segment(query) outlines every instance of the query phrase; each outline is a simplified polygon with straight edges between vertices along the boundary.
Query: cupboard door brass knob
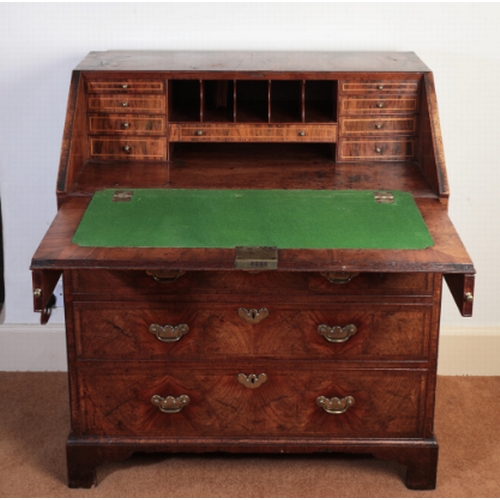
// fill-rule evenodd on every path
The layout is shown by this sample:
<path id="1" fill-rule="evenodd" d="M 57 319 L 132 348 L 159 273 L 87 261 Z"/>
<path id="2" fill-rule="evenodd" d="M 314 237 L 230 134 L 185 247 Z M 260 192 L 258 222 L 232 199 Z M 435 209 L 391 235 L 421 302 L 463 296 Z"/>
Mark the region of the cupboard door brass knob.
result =
<path id="1" fill-rule="evenodd" d="M 190 403 L 190 398 L 186 395 L 182 395 L 178 397 L 168 396 L 164 398 L 158 395 L 153 395 L 151 399 L 151 403 L 164 413 L 170 413 L 168 414 L 176 413 L 180 412 L 184 407 Z"/>
<path id="2" fill-rule="evenodd" d="M 355 402 L 355 397 L 349 396 L 342 398 L 337 397 L 327 398 L 323 396 L 319 396 L 316 400 L 316 404 L 322 408 L 326 412 L 330 414 L 341 414 L 347 411 Z"/>
<path id="3" fill-rule="evenodd" d="M 238 309 L 238 314 L 240 318 L 251 324 L 256 324 L 267 318 L 269 314 L 269 310 L 266 308 L 262 308 L 259 310 L 253 308 L 249 310 L 242 307 Z"/>
<path id="4" fill-rule="evenodd" d="M 124 152 L 127 153 L 131 153 L 131 149 L 130 145 L 125 145 L 123 148 Z"/>
<path id="5" fill-rule="evenodd" d="M 324 324 L 320 324 L 317 329 L 318 334 L 324 337 L 328 342 L 335 343 L 342 343 L 346 342 L 350 338 L 358 332 L 357 327 L 353 324 L 349 324 L 343 327 L 339 326 L 329 326 Z"/>
<path id="6" fill-rule="evenodd" d="M 159 341 L 166 342 L 176 342 L 189 332 L 189 326 L 186 324 L 180 324 L 175 326 L 169 325 L 162 326 L 158 324 L 151 324 L 149 328 L 149 332 L 156 336 Z"/>
<path id="7" fill-rule="evenodd" d="M 237 378 L 238 382 L 239 382 L 247 388 L 251 389 L 255 389 L 261 386 L 265 382 L 267 381 L 267 376 L 265 373 L 261 373 L 258 375 L 254 374 L 246 375 L 244 373 L 240 373 Z"/>

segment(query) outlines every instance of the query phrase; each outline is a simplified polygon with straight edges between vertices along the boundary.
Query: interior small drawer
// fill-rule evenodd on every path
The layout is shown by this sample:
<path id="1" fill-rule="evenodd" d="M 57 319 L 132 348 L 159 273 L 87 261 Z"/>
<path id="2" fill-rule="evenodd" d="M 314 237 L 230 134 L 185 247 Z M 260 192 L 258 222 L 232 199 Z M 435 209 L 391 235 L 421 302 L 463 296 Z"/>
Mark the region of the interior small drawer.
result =
<path id="1" fill-rule="evenodd" d="M 374 360 L 416 360 L 423 361 L 427 360 L 432 309 L 431 305 L 344 304 L 336 307 L 326 305 L 322 309 L 309 304 L 282 305 L 257 297 L 247 297 L 229 304 L 199 302 L 191 303 L 152 302 L 146 303 L 106 302 L 77 302 L 73 304 L 74 329 L 78 356 L 82 359 L 160 359 L 181 360 L 268 357 L 283 359 Z"/>
<path id="2" fill-rule="evenodd" d="M 190 125 L 172 124 L 169 128 L 169 142 L 270 142 L 324 142 L 335 143 L 337 138 L 337 124 L 332 124 L 326 125 L 268 125 L 249 125 L 245 124 L 219 125 L 204 124 Z"/>
<path id="3" fill-rule="evenodd" d="M 386 81 L 382 80 L 380 81 L 352 81 L 348 82 L 344 81 L 340 82 L 339 89 L 339 93 L 364 95 L 369 94 L 390 94 L 394 93 L 396 94 L 405 93 L 416 94 L 418 91 L 419 81 Z"/>
<path id="4" fill-rule="evenodd" d="M 353 369 L 333 370 L 324 364 L 282 364 L 271 361 L 255 363 L 194 365 L 187 367 L 175 365 L 125 366 L 102 363 L 88 364 L 80 367 L 78 373 L 80 392 L 86 396 L 79 401 L 83 434 L 95 436 L 172 437 L 220 437 L 225 439 L 233 437 L 316 437 L 371 438 L 422 437 L 425 412 L 425 391 L 427 374 L 425 370 L 371 370 Z"/>
<path id="5" fill-rule="evenodd" d="M 342 117 L 339 121 L 339 132 L 341 136 L 356 136 L 358 135 L 367 136 L 393 134 L 402 135 L 415 135 L 417 131 L 417 119 L 415 115 L 404 117 L 388 117 L 384 116 L 379 118 L 354 118 Z"/>
<path id="6" fill-rule="evenodd" d="M 90 137 L 90 156 L 95 159 L 133 159 L 156 160 L 166 160 L 166 138 L 145 139 L 145 138 L 138 139 L 130 137 L 125 138 Z"/>
<path id="7" fill-rule="evenodd" d="M 339 148 L 338 150 L 339 160 L 349 161 L 358 160 L 405 160 L 414 158 L 415 154 L 415 139 L 405 139 L 407 138 L 391 140 L 384 138 L 369 140 L 341 139 L 339 142 Z"/>
<path id="8" fill-rule="evenodd" d="M 137 134 L 146 135 L 151 134 L 156 135 L 165 133 L 165 117 L 159 116 L 115 115 L 88 115 L 88 129 L 91 134 L 119 133 L 122 134 Z"/>
<path id="9" fill-rule="evenodd" d="M 86 83 L 87 92 L 91 93 L 110 92 L 139 93 L 160 92 L 164 92 L 165 88 L 165 85 L 163 81 L 139 80 L 88 80 Z"/>
<path id="10" fill-rule="evenodd" d="M 105 94 L 103 95 L 90 95 L 87 100 L 87 110 L 91 112 L 113 112 L 117 113 L 136 112 L 140 112 L 165 113 L 165 100 L 163 96 L 133 95 L 116 95 L 110 96 Z"/>
<path id="11" fill-rule="evenodd" d="M 414 97 L 388 98 L 380 97 L 382 98 L 344 98 L 340 100 L 341 105 L 340 110 L 342 114 L 365 114 L 376 115 L 417 112 L 418 106 L 418 100 L 416 96 Z"/>

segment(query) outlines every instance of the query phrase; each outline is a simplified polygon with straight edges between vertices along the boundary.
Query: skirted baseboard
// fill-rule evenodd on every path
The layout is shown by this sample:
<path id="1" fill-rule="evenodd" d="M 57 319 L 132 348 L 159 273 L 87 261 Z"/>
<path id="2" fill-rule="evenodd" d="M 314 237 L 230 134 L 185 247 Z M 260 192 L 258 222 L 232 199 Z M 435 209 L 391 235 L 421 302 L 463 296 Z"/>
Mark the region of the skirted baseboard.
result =
<path id="1" fill-rule="evenodd" d="M 36 325 L 2 324 L 0 328 L 0 371 L 67 371 L 64 325 L 60 324 L 42 326 Z M 472 328 L 442 327 L 440 340 L 438 374 L 443 375 L 500 376 L 500 326 L 498 327 L 476 327 Z"/>

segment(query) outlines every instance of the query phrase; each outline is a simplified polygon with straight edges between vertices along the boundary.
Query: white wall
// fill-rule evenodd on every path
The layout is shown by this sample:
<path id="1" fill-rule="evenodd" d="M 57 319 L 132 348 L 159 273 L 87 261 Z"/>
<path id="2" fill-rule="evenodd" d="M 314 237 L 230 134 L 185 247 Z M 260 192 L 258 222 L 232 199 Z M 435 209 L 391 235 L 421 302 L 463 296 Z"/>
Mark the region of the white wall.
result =
<path id="1" fill-rule="evenodd" d="M 125 49 L 314 50 L 390 50 L 415 51 L 434 72 L 451 190 L 450 214 L 476 264 L 477 272 L 475 315 L 473 319 L 461 319 L 447 292 L 444 299 L 443 318 L 444 331 L 464 335 L 488 333 L 497 345 L 500 334 L 500 310 L 497 294 L 500 272 L 499 210 L 500 102 L 498 90 L 500 79 L 500 5 L 496 3 L 350 3 L 76 3 L 0 4 L 0 190 L 4 224 L 6 299 L 3 324 L 0 328 L 0 369 L 47 369 L 64 365 L 62 336 L 45 335 L 43 327 L 31 329 L 29 341 L 16 343 L 18 324 L 36 324 L 40 319 L 32 311 L 30 258 L 56 212 L 55 185 L 71 69 L 91 50 Z M 61 310 L 55 312 L 51 323 L 56 327 L 63 321 Z M 39 353 L 51 351 L 47 357 L 56 361 L 45 364 L 39 360 Z M 39 361 L 30 364 L 30 351 Z"/>

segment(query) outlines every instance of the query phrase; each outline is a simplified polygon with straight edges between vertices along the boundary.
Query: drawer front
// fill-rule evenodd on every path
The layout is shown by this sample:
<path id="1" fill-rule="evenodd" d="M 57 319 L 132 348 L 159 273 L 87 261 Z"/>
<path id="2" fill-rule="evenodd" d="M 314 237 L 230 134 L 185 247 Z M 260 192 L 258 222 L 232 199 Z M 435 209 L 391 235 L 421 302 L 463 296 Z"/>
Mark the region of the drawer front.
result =
<path id="1" fill-rule="evenodd" d="M 155 81 L 147 80 L 149 81 L 137 80 L 91 80 L 86 83 L 88 93 L 93 93 L 110 92 L 114 93 L 118 92 L 129 93 L 143 93 L 164 92 L 165 88 L 165 85 L 163 81 Z"/>
<path id="2" fill-rule="evenodd" d="M 240 124 L 224 125 L 210 125 L 206 124 L 192 125 L 174 125 L 169 126 L 169 141 L 174 142 L 266 142 L 272 141 L 285 142 L 336 142 L 337 136 L 337 125 L 335 124 L 313 126 L 309 125 L 244 125 Z"/>
<path id="3" fill-rule="evenodd" d="M 426 273 L 367 273 L 355 274 L 335 273 L 324 276 L 320 273 L 296 273 L 272 271 L 265 271 L 258 273 L 250 273 L 243 271 L 219 272 L 187 272 L 163 278 L 160 270 L 147 272 L 143 271 L 96 270 L 81 270 L 65 272 L 65 282 L 71 285 L 72 293 L 83 298 L 90 296 L 105 296 L 109 300 L 114 296 L 117 301 L 127 297 L 133 300 L 140 296 L 184 296 L 193 294 L 200 295 L 232 295 L 236 293 L 268 295 L 275 297 L 285 293 L 289 296 L 313 297 L 326 296 L 346 297 L 355 296 L 422 296 L 431 297 L 433 293 L 433 275 Z"/>
<path id="4" fill-rule="evenodd" d="M 321 308 L 313 308 L 309 305 L 292 305 L 270 303 L 258 297 L 249 297 L 238 302 L 226 304 L 200 302 L 192 303 L 166 303 L 79 302 L 73 303 L 74 323 L 77 352 L 80 359 L 149 359 L 188 360 L 265 357 L 278 359 L 372 360 L 413 360 L 426 361 L 427 357 L 432 311 L 432 305 L 346 304 L 338 308 L 327 304 Z"/>
<path id="5" fill-rule="evenodd" d="M 392 117 L 370 118 L 352 118 L 342 117 L 339 122 L 340 130 L 340 135 L 347 136 L 355 136 L 384 135 L 388 134 L 409 135 L 415 135 L 417 128 L 417 120 L 415 116 L 407 117 Z"/>
<path id="6" fill-rule="evenodd" d="M 92 95 L 88 97 L 88 103 L 87 107 L 88 111 L 103 112 L 113 112 L 117 113 L 124 112 L 139 112 L 164 113 L 165 109 L 165 101 L 163 96 L 148 96 L 126 95 L 116 96 L 100 95 L 96 96 Z"/>
<path id="7" fill-rule="evenodd" d="M 243 363 L 236 365 L 194 365 L 184 368 L 175 366 L 121 367 L 99 363 L 82 366 L 78 372 L 83 433 L 91 436 L 170 437 L 288 437 L 406 437 L 422 437 L 426 375 L 425 370 L 332 370 L 322 364 L 308 365 L 297 363 L 285 366 L 279 363 L 271 362 L 257 365 Z M 338 413 L 327 413 L 324 406 Z M 161 404 L 169 413 L 160 410 Z"/>
<path id="8" fill-rule="evenodd" d="M 384 81 L 354 82 L 340 82 L 339 89 L 339 93 L 350 94 L 357 94 L 361 95 L 372 94 L 378 94 L 382 95 L 387 94 L 399 94 L 403 93 L 408 94 L 417 94 L 419 83 L 418 81 Z"/>
<path id="9" fill-rule="evenodd" d="M 88 118 L 88 129 L 91 134 L 104 134 L 108 133 L 117 134 L 128 134 L 155 135 L 164 134 L 165 130 L 165 119 L 161 116 L 157 117 L 151 116 L 121 115 L 106 115 L 102 116 L 98 115 L 90 115 Z"/>
<path id="10" fill-rule="evenodd" d="M 377 115 L 403 113 L 412 113 L 417 111 L 418 101 L 416 97 L 403 97 L 399 98 L 347 98 L 341 99 L 341 113 L 346 114 L 364 114 Z"/>
<path id="11" fill-rule="evenodd" d="M 352 140 L 348 139 L 339 141 L 339 159 L 348 161 L 351 160 L 384 160 L 382 161 L 392 160 L 396 161 L 414 158 L 415 154 L 415 141 L 412 139 L 403 139 L 389 140 L 382 138 L 378 140 Z"/>
<path id="12" fill-rule="evenodd" d="M 166 138 L 145 139 L 125 138 L 116 138 L 90 137 L 90 156 L 96 159 L 134 159 L 157 160 L 166 160 Z"/>

